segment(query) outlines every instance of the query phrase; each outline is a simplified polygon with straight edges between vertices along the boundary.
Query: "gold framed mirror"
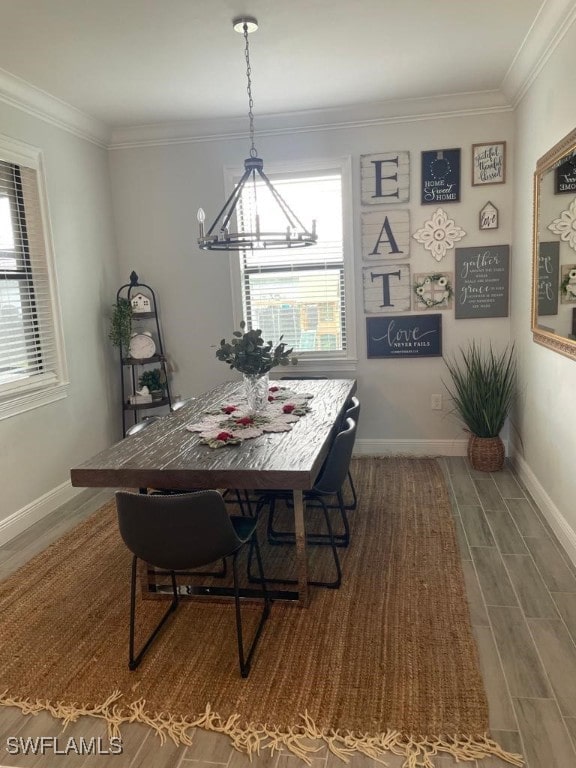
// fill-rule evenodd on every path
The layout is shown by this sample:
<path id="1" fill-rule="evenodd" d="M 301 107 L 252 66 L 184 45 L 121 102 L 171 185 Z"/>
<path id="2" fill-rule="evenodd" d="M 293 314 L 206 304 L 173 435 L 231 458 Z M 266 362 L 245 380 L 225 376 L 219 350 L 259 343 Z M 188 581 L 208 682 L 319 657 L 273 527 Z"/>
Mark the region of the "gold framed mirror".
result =
<path id="1" fill-rule="evenodd" d="M 533 271 L 532 292 L 532 331 L 534 341 L 576 360 L 576 128 L 538 160 L 534 177 Z"/>

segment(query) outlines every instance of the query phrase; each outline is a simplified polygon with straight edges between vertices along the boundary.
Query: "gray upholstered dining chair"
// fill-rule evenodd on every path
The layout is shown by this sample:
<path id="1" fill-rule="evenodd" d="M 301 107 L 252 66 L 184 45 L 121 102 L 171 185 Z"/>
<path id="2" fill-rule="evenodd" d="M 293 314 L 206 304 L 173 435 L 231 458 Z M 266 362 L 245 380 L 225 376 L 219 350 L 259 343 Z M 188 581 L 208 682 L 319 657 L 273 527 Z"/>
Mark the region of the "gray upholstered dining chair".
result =
<path id="1" fill-rule="evenodd" d="M 191 402 L 195 400 L 195 397 L 184 398 L 184 399 L 180 398 L 173 402 L 171 406 L 171 412 L 176 412 Z"/>
<path id="2" fill-rule="evenodd" d="M 237 639 L 240 670 L 242 677 L 248 677 L 253 656 L 264 625 L 269 615 L 270 605 L 256 532 L 257 520 L 253 518 L 229 515 L 220 492 L 208 490 L 195 493 L 174 495 L 146 495 L 123 491 L 116 491 L 116 502 L 120 533 L 125 544 L 132 553 L 129 647 L 129 670 L 137 668 L 146 652 L 172 613 L 177 609 L 179 601 L 176 573 L 202 567 L 223 558 L 231 557 L 233 576 Z M 135 649 L 136 587 L 138 559 L 170 574 L 172 586 L 172 601 L 158 624 L 136 654 Z M 256 555 L 262 589 L 263 607 L 261 617 L 249 648 L 246 653 L 242 625 L 237 558 L 240 551 L 247 543 Z"/>
<path id="3" fill-rule="evenodd" d="M 155 415 L 151 415 L 136 423 L 132 425 L 126 430 L 125 437 L 133 436 L 133 435 L 137 434 L 149 426 L 156 421 L 162 417 Z"/>
<path id="4" fill-rule="evenodd" d="M 347 546 L 350 537 L 349 526 L 343 501 L 341 489 L 346 478 L 349 467 L 356 434 L 356 423 L 348 417 L 344 426 L 334 439 L 327 457 L 313 488 L 304 492 L 304 503 L 307 510 L 310 505 L 321 508 L 328 533 L 306 533 L 307 544 L 326 544 L 331 547 L 335 566 L 336 578 L 331 582 L 312 580 L 308 581 L 309 585 L 337 588 L 341 585 L 342 573 L 337 546 Z M 292 492 L 281 490 L 264 491 L 258 502 L 256 509 L 256 518 L 264 508 L 268 506 L 268 542 L 275 544 L 295 544 L 295 535 L 293 531 L 278 531 L 274 529 L 274 520 L 277 500 L 283 500 L 289 503 L 292 497 Z M 328 507 L 325 499 L 333 496 L 337 497 L 344 527 L 344 533 L 339 539 L 334 535 Z M 294 579 L 268 578 L 267 582 L 296 583 Z M 258 583 L 261 579 L 253 576 L 251 571 L 252 547 L 249 559 L 249 577 Z"/>
<path id="5" fill-rule="evenodd" d="M 347 418 L 353 419 L 358 425 L 361 407 L 359 399 L 354 395 L 347 404 L 342 423 L 344 424 Z M 352 501 L 349 503 L 344 505 L 345 510 L 352 511 L 356 509 L 358 500 L 356 490 L 351 472 L 349 468 L 347 475 L 347 479 L 352 495 Z"/>

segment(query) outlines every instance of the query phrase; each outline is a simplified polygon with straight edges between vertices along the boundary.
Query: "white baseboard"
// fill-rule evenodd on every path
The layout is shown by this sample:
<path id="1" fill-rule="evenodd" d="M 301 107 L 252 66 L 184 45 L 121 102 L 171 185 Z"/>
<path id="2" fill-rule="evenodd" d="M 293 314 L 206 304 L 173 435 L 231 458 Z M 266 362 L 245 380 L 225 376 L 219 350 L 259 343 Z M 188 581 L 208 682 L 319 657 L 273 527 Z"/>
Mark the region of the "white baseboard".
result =
<path id="1" fill-rule="evenodd" d="M 81 493 L 86 493 L 85 489 L 71 487 L 70 481 L 66 481 L 29 504 L 0 521 L 0 547 L 49 514 Z"/>
<path id="2" fill-rule="evenodd" d="M 381 439 L 358 439 L 355 444 L 354 455 L 403 455 L 426 456 L 466 456 L 468 439 L 448 440 L 434 440 L 400 439 L 393 440 Z"/>
<path id="3" fill-rule="evenodd" d="M 513 462 L 518 475 L 538 506 L 572 562 L 576 565 L 576 533 L 571 527 L 539 481 L 528 464 L 519 453 L 514 453 Z"/>

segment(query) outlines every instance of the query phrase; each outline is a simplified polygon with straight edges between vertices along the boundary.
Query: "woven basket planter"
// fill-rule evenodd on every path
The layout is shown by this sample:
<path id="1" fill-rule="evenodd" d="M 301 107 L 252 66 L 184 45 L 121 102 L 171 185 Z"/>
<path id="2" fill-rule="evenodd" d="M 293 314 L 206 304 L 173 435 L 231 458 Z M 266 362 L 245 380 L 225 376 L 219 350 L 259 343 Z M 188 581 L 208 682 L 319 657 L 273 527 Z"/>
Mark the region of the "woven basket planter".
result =
<path id="1" fill-rule="evenodd" d="M 504 463 L 505 454 L 504 445 L 500 437 L 482 438 L 474 435 L 470 435 L 468 445 L 468 456 L 471 466 L 478 471 L 491 472 L 502 470 Z"/>

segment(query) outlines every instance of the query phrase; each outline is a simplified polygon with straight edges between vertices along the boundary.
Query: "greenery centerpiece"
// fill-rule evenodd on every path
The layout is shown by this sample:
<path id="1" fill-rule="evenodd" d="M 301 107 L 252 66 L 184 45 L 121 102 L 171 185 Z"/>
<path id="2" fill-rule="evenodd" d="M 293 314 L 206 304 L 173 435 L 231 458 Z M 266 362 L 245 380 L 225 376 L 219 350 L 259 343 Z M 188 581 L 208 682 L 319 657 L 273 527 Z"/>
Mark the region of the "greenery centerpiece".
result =
<path id="1" fill-rule="evenodd" d="M 220 345 L 216 351 L 216 357 L 244 375 L 244 379 L 249 410 L 255 412 L 262 409 L 268 403 L 268 374 L 271 369 L 278 366 L 296 365 L 298 361 L 293 354 L 293 348 L 288 348 L 281 336 L 276 345 L 271 341 L 265 341 L 261 329 L 254 329 L 246 330 L 246 323 L 242 320 L 239 330 L 233 332 L 231 341 L 221 340 Z"/>
<path id="2" fill-rule="evenodd" d="M 500 353 L 495 352 L 490 344 L 489 350 L 485 351 L 473 341 L 467 348 L 460 350 L 460 359 L 446 359 L 445 363 L 452 379 L 452 387 L 445 385 L 454 403 L 454 409 L 469 431 L 468 456 L 473 468 L 483 471 L 496 471 L 503 468 L 504 461 L 504 445 L 499 437 L 516 395 L 517 377 L 517 369 L 514 345 L 508 346 Z"/>

